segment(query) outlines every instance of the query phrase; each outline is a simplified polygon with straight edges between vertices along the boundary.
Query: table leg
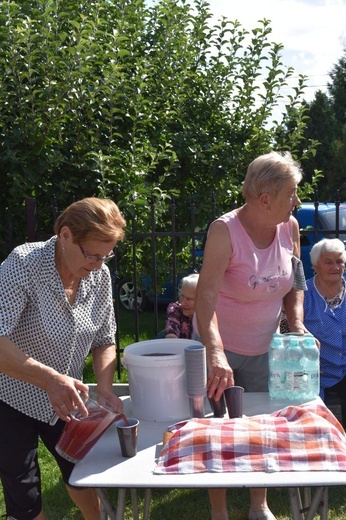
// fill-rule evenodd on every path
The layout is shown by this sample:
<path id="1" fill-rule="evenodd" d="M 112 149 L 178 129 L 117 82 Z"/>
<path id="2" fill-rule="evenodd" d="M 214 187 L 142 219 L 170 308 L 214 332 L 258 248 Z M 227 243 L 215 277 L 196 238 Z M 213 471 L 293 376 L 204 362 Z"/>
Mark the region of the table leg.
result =
<path id="1" fill-rule="evenodd" d="M 309 487 L 305 487 L 304 490 L 304 509 L 305 507 L 307 511 L 311 503 L 311 488 Z"/>
<path id="2" fill-rule="evenodd" d="M 115 520 L 124 520 L 125 509 L 126 497 L 126 489 L 124 488 L 118 488 L 118 499 L 117 504 L 116 515 Z"/>
<path id="3" fill-rule="evenodd" d="M 126 488 L 118 488 L 118 494 L 117 509 L 115 510 L 108 497 L 106 489 L 102 488 L 96 488 L 96 492 L 101 502 L 101 507 L 100 520 L 108 520 L 109 517 L 112 520 L 124 520 L 126 500 Z M 137 491 L 134 487 L 130 489 L 131 494 L 132 510 L 133 520 L 139 520 L 139 513 L 138 506 Z M 143 520 L 149 520 L 149 510 L 151 493 L 151 489 L 146 489 L 145 492 L 144 505 Z"/>
<path id="4" fill-rule="evenodd" d="M 328 487 L 320 487 L 316 489 L 313 497 L 305 518 L 305 520 L 313 520 L 314 516 L 318 512 L 321 520 L 328 520 Z"/>
<path id="5" fill-rule="evenodd" d="M 104 489 L 100 488 L 96 488 L 95 490 L 101 502 L 101 512 L 100 516 L 101 520 L 107 520 L 109 516 L 110 520 L 117 520 L 116 513 L 115 509 L 112 506 L 109 500 L 107 492 Z"/>
<path id="6" fill-rule="evenodd" d="M 299 488 L 289 488 L 289 495 L 293 520 L 304 520 L 304 517 L 301 512 L 302 508 L 301 498 Z"/>
<path id="7" fill-rule="evenodd" d="M 145 490 L 144 505 L 143 520 L 149 520 L 149 514 L 151 495 L 151 490 L 152 489 L 148 488 L 146 489 Z"/>
<path id="8" fill-rule="evenodd" d="M 132 487 L 130 491 L 131 493 L 132 511 L 133 513 L 133 520 L 139 520 L 138 505 L 137 494 L 137 490 L 133 488 Z"/>
<path id="9" fill-rule="evenodd" d="M 301 498 L 299 488 L 289 488 L 289 493 L 293 520 L 312 520 L 318 511 L 321 520 L 328 520 L 328 488 L 325 486 L 320 486 L 316 490 L 311 500 L 311 488 L 304 488 L 304 509 L 302 506 Z"/>
<path id="10" fill-rule="evenodd" d="M 320 505 L 319 511 L 320 517 L 321 520 L 328 520 L 328 487 L 325 486 L 323 489 L 323 494 L 322 499 Z"/>
<path id="11" fill-rule="evenodd" d="M 103 508 L 103 504 L 101 502 L 100 515 L 100 520 L 108 520 L 108 515 L 104 507 Z"/>

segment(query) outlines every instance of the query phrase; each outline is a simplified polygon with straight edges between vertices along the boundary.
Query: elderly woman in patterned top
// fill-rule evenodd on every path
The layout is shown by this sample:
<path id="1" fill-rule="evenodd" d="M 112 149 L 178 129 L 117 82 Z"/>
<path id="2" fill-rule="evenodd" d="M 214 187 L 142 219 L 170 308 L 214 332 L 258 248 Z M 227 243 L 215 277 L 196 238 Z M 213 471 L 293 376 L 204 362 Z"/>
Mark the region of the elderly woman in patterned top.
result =
<path id="1" fill-rule="evenodd" d="M 344 272 L 345 268 L 346 254 L 344 243 L 336 238 L 331 239 L 323 238 L 311 248 L 310 256 L 315 275 L 307 281 L 307 290 L 304 296 L 304 323 L 307 328 L 320 342 L 320 395 L 323 400 L 325 393 L 332 390 L 338 393 L 342 398 L 346 400 L 346 309 Z"/>
<path id="2" fill-rule="evenodd" d="M 191 339 L 193 331 L 192 319 L 195 311 L 195 299 L 196 291 L 199 275 L 195 273 L 187 276 L 182 279 L 179 290 L 179 300 L 168 305 L 166 316 L 165 333 L 165 338 L 176 338 Z"/>
<path id="3" fill-rule="evenodd" d="M 99 399 L 108 401 L 116 412 L 122 412 L 122 401 L 111 392 L 115 365 L 115 322 L 109 269 L 104 264 L 114 256 L 113 248 L 124 236 L 125 221 L 115 203 L 107 199 L 87 198 L 71 204 L 58 218 L 54 226 L 55 236 L 46 242 L 28 243 L 15 248 L 0 267 L 0 472 L 8 518 L 43 520 L 40 477 L 37 459 L 38 436 L 57 460 L 70 496 L 87 520 L 94 520 L 100 516 L 100 504 L 94 489 L 78 490 L 69 486 L 67 482 L 74 465 L 58 455 L 54 447 L 71 412 L 77 407 L 85 416 L 87 412 L 79 393 L 88 393 L 88 387 L 81 381 L 85 357 L 92 351 L 94 372 L 97 379 Z M 59 417 L 55 425 L 52 417 Z"/>

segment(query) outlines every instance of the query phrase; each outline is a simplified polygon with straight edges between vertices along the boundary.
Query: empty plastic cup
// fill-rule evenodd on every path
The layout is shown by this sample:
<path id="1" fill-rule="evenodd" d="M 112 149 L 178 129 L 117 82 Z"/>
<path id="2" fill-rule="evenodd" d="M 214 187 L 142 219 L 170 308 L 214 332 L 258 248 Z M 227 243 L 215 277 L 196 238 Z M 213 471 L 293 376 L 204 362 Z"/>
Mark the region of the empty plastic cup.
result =
<path id="1" fill-rule="evenodd" d="M 226 402 L 229 418 L 241 418 L 243 415 L 243 398 L 244 388 L 239 386 L 231 386 L 233 387 L 228 387 L 224 390 L 224 394 Z"/>
<path id="2" fill-rule="evenodd" d="M 226 410 L 224 394 L 222 394 L 219 400 L 220 401 L 218 401 L 213 398 L 208 398 L 209 403 L 214 414 L 214 417 L 219 418 L 221 418 L 225 416 Z"/>

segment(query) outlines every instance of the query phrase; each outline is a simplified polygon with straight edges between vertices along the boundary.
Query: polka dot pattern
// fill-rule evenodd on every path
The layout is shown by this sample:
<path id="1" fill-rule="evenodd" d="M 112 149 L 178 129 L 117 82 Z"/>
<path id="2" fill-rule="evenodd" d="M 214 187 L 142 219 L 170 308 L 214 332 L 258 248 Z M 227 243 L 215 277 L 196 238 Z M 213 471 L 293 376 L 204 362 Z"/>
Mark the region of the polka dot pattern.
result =
<path id="1" fill-rule="evenodd" d="M 86 278 L 81 279 L 74 304 L 69 304 L 59 275 L 55 267 L 55 248 L 56 236 L 45 242 L 29 243 L 16 247 L 0 267 L 0 336 L 7 336 L 24 352 L 29 356 L 61 373 L 81 380 L 85 358 L 91 349 L 114 343 L 116 329 L 113 306 L 110 275 L 108 267 L 103 265 L 101 269 L 92 271 Z M 45 391 L 33 385 L 0 373 L 0 399 L 27 415 L 48 423 L 54 413 Z"/>
<path id="2" fill-rule="evenodd" d="M 310 278 L 307 282 L 308 289 L 304 294 L 304 323 L 307 328 L 320 342 L 320 367 L 321 371 L 320 378 L 321 394 L 323 397 L 323 389 L 333 386 L 343 379 L 346 375 L 346 301 L 344 296 L 341 302 L 334 309 L 330 308 L 324 298 L 318 291 L 314 282 L 314 278 Z"/>

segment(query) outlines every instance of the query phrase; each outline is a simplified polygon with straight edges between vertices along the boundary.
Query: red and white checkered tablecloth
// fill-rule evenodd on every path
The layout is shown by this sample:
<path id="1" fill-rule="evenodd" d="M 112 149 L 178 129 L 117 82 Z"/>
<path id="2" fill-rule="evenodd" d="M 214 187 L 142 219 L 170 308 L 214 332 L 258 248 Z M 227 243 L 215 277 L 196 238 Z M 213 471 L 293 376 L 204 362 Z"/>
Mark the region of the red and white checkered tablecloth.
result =
<path id="1" fill-rule="evenodd" d="M 312 402 L 297 406 L 289 406 L 277 412 L 238 419 L 192 419 L 177 430 L 162 450 L 154 474 L 182 474 L 208 472 L 245 472 L 256 471 L 267 472 L 290 471 L 346 471 L 346 440 L 344 430 L 335 417 L 324 404 L 316 404 Z"/>

